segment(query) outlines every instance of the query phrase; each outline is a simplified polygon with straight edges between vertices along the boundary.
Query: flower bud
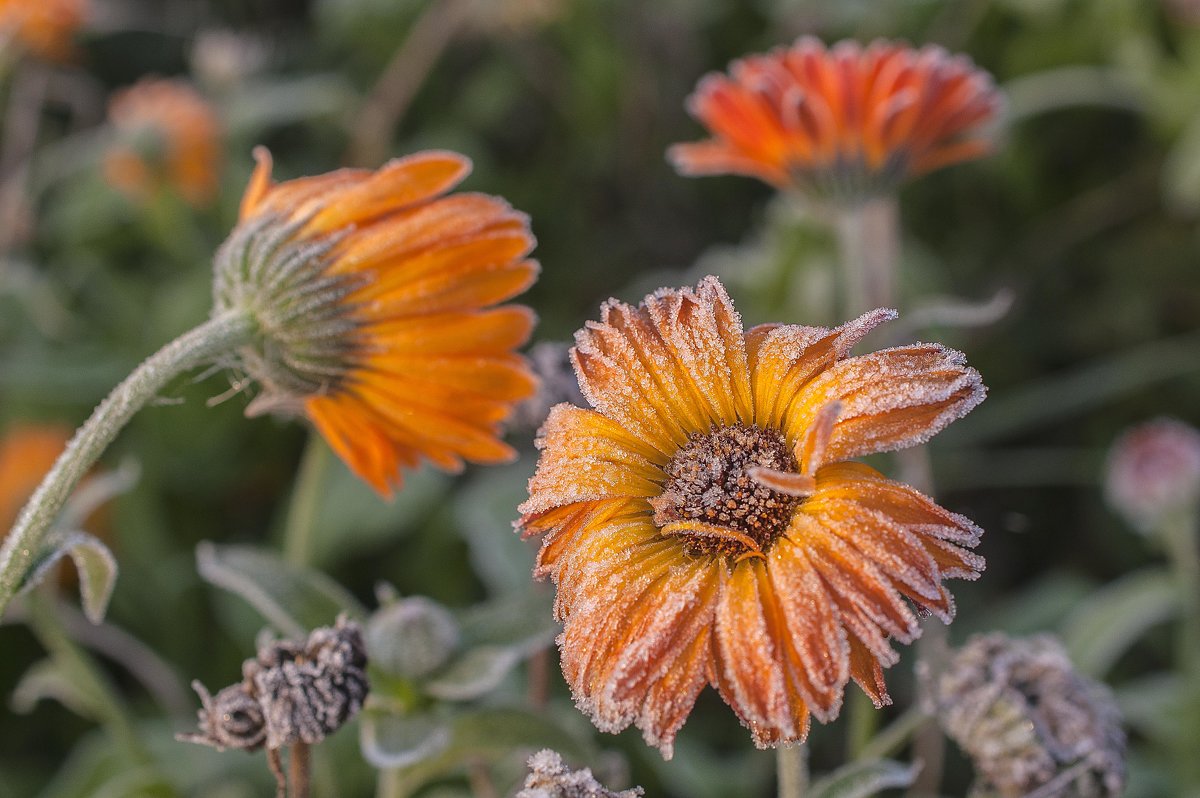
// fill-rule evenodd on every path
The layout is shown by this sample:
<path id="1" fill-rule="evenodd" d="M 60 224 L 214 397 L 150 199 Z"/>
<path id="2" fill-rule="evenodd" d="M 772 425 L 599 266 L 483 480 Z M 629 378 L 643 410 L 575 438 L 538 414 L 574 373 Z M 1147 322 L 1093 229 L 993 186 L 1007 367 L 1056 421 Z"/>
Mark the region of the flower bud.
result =
<path id="1" fill-rule="evenodd" d="M 1178 420 L 1167 418 L 1159 418 L 1134 427 L 1124 433 L 1114 445 L 1109 456 L 1105 481 L 1105 492 L 1110 505 L 1138 530 L 1149 533 L 1174 513 L 1200 502 L 1200 431 Z"/>
<path id="2" fill-rule="evenodd" d="M 445 663 L 459 646 L 460 637 L 457 623 L 448 610 L 430 599 L 418 596 L 400 600 L 377 611 L 367 624 L 366 645 L 374 666 L 387 673 L 407 678 L 418 679 L 429 675 Z"/>

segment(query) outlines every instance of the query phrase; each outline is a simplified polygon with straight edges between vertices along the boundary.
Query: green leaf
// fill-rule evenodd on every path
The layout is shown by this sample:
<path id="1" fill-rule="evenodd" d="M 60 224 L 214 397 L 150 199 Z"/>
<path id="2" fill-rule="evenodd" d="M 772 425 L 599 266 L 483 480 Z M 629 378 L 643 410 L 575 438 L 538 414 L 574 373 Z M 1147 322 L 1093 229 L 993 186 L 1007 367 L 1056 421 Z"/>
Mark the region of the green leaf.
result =
<path id="1" fill-rule="evenodd" d="M 118 568 L 115 558 L 105 544 L 90 534 L 81 531 L 65 532 L 55 531 L 48 536 L 42 550 L 27 573 L 22 583 L 21 592 L 27 592 L 46 578 L 63 557 L 70 557 L 78 573 L 82 609 L 89 621 L 97 625 L 103 620 L 116 580 Z"/>
<path id="2" fill-rule="evenodd" d="M 427 714 L 405 716 L 376 709 L 367 709 L 362 715 L 360 723 L 360 744 L 364 757 L 374 766 L 381 769 L 409 768 L 440 755 L 448 748 L 452 741 L 452 731 L 447 721 Z"/>
<path id="3" fill-rule="evenodd" d="M 521 648 L 485 645 L 468 650 L 454 661 L 435 678 L 428 681 L 423 685 L 423 691 L 436 698 L 452 701 L 466 701 L 481 697 L 497 687 L 522 658 Z"/>
<path id="4" fill-rule="evenodd" d="M 532 750 L 551 747 L 569 757 L 586 758 L 588 753 L 560 726 L 547 716 L 518 709 L 490 708 L 456 714 L 449 719 L 449 739 L 440 752 L 430 756 L 424 756 L 394 773 L 394 783 L 401 794 L 410 794 L 422 786 L 472 760 L 494 762 L 519 751 L 523 755 Z M 371 757 L 364 738 L 364 756 Z"/>
<path id="5" fill-rule="evenodd" d="M 315 570 L 291 566 L 270 551 L 242 546 L 218 546 L 204 541 L 197 546 L 197 564 L 200 575 L 208 582 L 236 594 L 252 605 L 263 617 L 281 633 L 290 637 L 302 637 L 312 628 L 331 624 L 342 611 L 356 618 L 365 618 L 366 611 L 351 594 L 327 576 Z"/>
<path id="6" fill-rule="evenodd" d="M 1073 663 L 1083 673 L 1097 678 L 1102 677 L 1123 653 L 1151 627 L 1168 619 L 1178 611 L 1177 596 L 1171 577 L 1164 569 L 1152 568 L 1126 575 L 1097 592 L 1064 620 L 1062 638 Z"/>
<path id="7" fill-rule="evenodd" d="M 456 526 L 468 546 L 469 557 L 474 571 L 493 593 L 502 594 L 524 591 L 529 584 L 534 563 L 536 546 L 515 533 L 511 525 L 517 505 L 527 496 L 527 486 L 535 464 L 533 458 L 525 458 L 508 466 L 479 473 L 462 491 L 460 500 L 454 503 Z"/>
<path id="8" fill-rule="evenodd" d="M 15 712 L 27 714 L 33 711 L 40 700 L 49 699 L 56 701 L 82 717 L 95 718 L 101 715 L 93 699 L 58 661 L 53 659 L 44 659 L 33 664 L 22 676 L 12 692 L 10 700 L 12 708 Z"/>
<path id="9" fill-rule="evenodd" d="M 527 654 L 550 644 L 560 629 L 553 616 L 552 601 L 549 593 L 528 585 L 524 590 L 470 608 L 459 613 L 458 619 L 463 640 L 467 647 L 488 644 L 502 646 L 517 647 Z"/>
<path id="10" fill-rule="evenodd" d="M 1138 729 L 1149 737 L 1163 739 L 1177 729 L 1177 718 L 1173 712 L 1186 692 L 1184 680 L 1179 674 L 1165 673 L 1150 676 L 1122 685 L 1114 694 L 1123 719 L 1130 726 Z"/>
<path id="11" fill-rule="evenodd" d="M 890 760 L 873 760 L 862 762 L 854 762 L 837 770 L 813 784 L 808 794 L 813 798 L 867 798 L 885 789 L 907 787 L 912 785 L 920 769 L 920 764 L 908 765 Z"/>

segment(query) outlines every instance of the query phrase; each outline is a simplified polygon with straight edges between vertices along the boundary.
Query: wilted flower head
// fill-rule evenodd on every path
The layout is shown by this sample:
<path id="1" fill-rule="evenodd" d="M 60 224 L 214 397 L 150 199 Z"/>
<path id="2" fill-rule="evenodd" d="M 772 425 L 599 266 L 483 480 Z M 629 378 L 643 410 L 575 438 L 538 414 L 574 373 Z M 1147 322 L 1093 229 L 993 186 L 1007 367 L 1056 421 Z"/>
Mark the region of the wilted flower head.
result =
<path id="1" fill-rule="evenodd" d="M 104 175 L 111 185 L 134 199 L 142 200 L 161 187 L 169 187 L 194 206 L 203 206 L 212 200 L 217 191 L 221 164 L 221 126 L 214 108 L 186 82 L 172 79 L 146 78 L 115 95 L 109 104 L 109 119 L 118 139 L 104 158 Z"/>
<path id="2" fill-rule="evenodd" d="M 566 626 L 559 638 L 564 673 L 578 704 L 602 730 L 615 731 L 634 723 L 669 758 L 674 738 L 706 683 L 714 686 L 763 747 L 801 740 L 807 733 L 810 712 L 823 721 L 837 716 L 848 679 L 855 679 L 879 706 L 889 701 L 880 668 L 899 659 L 888 639 L 907 643 L 919 635 L 918 611 L 927 610 L 949 622 L 955 605 L 941 581 L 950 577 L 974 579 L 984 565 L 971 551 L 981 532 L 973 523 L 851 458 L 921 443 L 984 399 L 980 377 L 958 353 L 935 344 L 916 344 L 850 358 L 849 349 L 894 312 L 878 309 L 836 329 L 764 324 L 745 332 L 723 285 L 710 276 L 694 290 L 660 290 L 635 308 L 611 299 L 603 308 L 601 320 L 578 332 L 572 356 L 583 392 L 595 410 L 560 404 L 552 410 L 538 437 L 541 458 L 520 511 L 526 535 L 545 535 L 535 573 L 557 583 L 556 613 Z"/>
<path id="3" fill-rule="evenodd" d="M 199 734 L 181 735 L 180 740 L 210 745 L 219 749 L 234 748 L 252 751 L 264 746 L 273 750 L 299 742 L 313 745 L 333 733 L 360 710 L 368 690 L 365 649 L 359 625 L 340 616 L 334 627 L 315 628 L 304 641 L 281 641 L 262 646 L 256 657 L 243 662 L 243 680 L 211 696 L 199 681 L 192 683 L 204 704 L 199 712 Z"/>
<path id="4" fill-rule="evenodd" d="M 377 171 L 350 169 L 273 184 L 270 155 L 261 147 L 254 152 L 259 162 L 242 201 L 240 221 L 216 256 L 215 312 L 249 311 L 258 325 L 258 340 L 238 353 L 239 364 L 263 389 L 247 412 L 275 410 L 307 416 L 351 469 L 383 495 L 401 482 L 400 469 L 427 459 L 444 470 L 459 471 L 465 462 L 494 463 L 511 460 L 514 451 L 497 437 L 516 402 L 532 394 L 536 384 L 524 359 L 513 351 L 528 339 L 535 317 L 527 307 L 499 304 L 524 291 L 536 279 L 538 265 L 526 257 L 535 245 L 526 217 L 498 198 L 469 192 L 442 197 L 468 174 L 471 163 L 462 155 L 441 151 L 422 152 L 392 161 Z"/>
<path id="5" fill-rule="evenodd" d="M 531 756 L 528 763 L 530 770 L 522 789 L 514 798 L 639 798 L 645 794 L 640 786 L 619 792 L 609 791 L 596 780 L 588 768 L 572 772 L 557 752 L 546 749 Z"/>
<path id="6" fill-rule="evenodd" d="M 1077 673 L 1058 641 L 1047 635 L 1018 640 L 998 633 L 974 637 L 954 658 L 935 686 L 941 725 L 972 759 L 980 779 L 974 795 L 1010 798 L 1035 794 L 1044 798 L 1110 798 L 1122 794 L 1125 780 L 1125 738 L 1114 701 L 1106 687 Z"/>
<path id="7" fill-rule="evenodd" d="M 1173 513 L 1200 502 L 1200 431 L 1178 420 L 1167 418 L 1159 418 L 1134 427 L 1123 434 L 1114 445 L 1108 459 L 1105 488 L 1109 503 L 1137 529 L 1148 532 L 1152 530 Z"/>
<path id="8" fill-rule="evenodd" d="M 788 47 L 734 61 L 728 74 L 713 73 L 703 78 L 688 102 L 689 111 L 712 132 L 712 140 L 674 145 L 668 156 L 683 175 L 736 174 L 756 177 L 775 186 L 843 202 L 855 202 L 892 189 L 913 176 L 985 154 L 993 147 L 986 129 L 998 115 L 1002 103 L 989 75 L 975 67 L 965 55 L 953 55 L 934 45 L 917 48 L 879 40 L 864 48 L 857 42 L 843 41 L 831 48 L 807 35 Z"/>
<path id="9" fill-rule="evenodd" d="M 50 61 L 67 61 L 74 53 L 72 39 L 84 21 L 87 8 L 86 0 L 0 0 L 0 47 L 10 39 L 15 40 L 20 46 L 34 55 Z"/>

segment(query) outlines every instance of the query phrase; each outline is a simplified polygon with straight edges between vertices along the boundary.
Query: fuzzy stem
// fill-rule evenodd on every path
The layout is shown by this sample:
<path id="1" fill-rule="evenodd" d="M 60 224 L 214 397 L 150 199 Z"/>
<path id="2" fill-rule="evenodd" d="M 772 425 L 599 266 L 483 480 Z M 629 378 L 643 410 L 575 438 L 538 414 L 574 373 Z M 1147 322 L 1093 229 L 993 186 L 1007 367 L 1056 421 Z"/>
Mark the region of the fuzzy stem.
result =
<path id="1" fill-rule="evenodd" d="M 856 761 L 863 758 L 863 752 L 871 742 L 876 732 L 880 711 L 875 708 L 870 698 L 858 691 L 853 691 L 846 698 L 848 719 L 847 724 L 847 760 Z"/>
<path id="2" fill-rule="evenodd" d="M 789 746 L 782 746 L 776 749 L 778 789 L 778 798 L 803 798 L 808 786 L 807 753 L 807 748 L 802 742 Z"/>
<path id="3" fill-rule="evenodd" d="M 91 416 L 79 429 L 23 509 L 0 551 L 0 616 L 17 592 L 31 563 L 74 488 L 137 410 L 153 399 L 171 379 L 188 370 L 232 350 L 249 339 L 254 329 L 253 320 L 241 313 L 230 313 L 212 319 L 177 338 L 144 361 L 98 405 Z"/>
<path id="4" fill-rule="evenodd" d="M 884 196 L 842 209 L 837 213 L 835 226 L 842 264 L 846 318 L 852 318 L 875 308 L 893 306 L 895 302 L 895 281 L 899 251 L 898 208 L 894 197 Z"/>
<path id="5" fill-rule="evenodd" d="M 283 550 L 285 559 L 290 565 L 301 566 L 309 565 L 312 557 L 316 516 L 320 505 L 321 489 L 331 461 L 331 452 L 320 436 L 313 432 L 307 442 L 298 471 L 288 512 L 284 534 Z"/>

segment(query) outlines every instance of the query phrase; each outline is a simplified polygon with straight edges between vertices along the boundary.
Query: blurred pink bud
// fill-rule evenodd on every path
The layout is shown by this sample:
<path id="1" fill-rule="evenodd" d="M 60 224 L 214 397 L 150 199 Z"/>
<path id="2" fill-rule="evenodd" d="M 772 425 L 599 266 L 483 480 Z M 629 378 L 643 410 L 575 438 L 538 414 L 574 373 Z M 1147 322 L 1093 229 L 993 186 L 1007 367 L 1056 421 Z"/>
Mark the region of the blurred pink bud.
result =
<path id="1" fill-rule="evenodd" d="M 1144 532 L 1150 532 L 1172 514 L 1200 501 L 1200 431 L 1183 422 L 1168 418 L 1159 418 L 1129 429 L 1114 444 L 1108 460 L 1105 489 L 1108 502 L 1136 528 Z"/>

